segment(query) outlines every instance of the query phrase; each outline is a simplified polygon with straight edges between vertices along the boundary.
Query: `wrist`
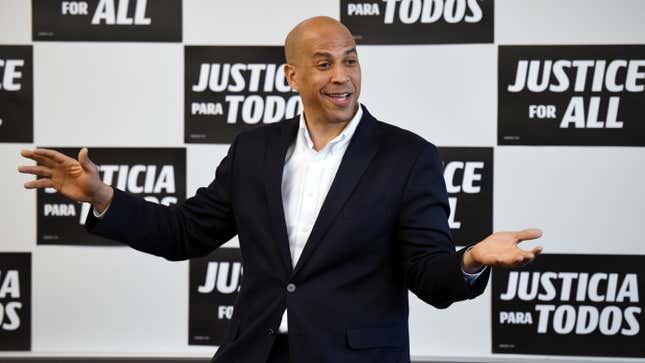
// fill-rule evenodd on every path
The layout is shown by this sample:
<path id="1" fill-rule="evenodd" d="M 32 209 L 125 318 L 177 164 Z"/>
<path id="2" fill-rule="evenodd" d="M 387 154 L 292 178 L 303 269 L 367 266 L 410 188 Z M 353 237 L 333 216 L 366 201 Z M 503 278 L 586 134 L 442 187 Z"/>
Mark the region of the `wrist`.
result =
<path id="1" fill-rule="evenodd" d="M 112 200 L 114 192 L 111 186 L 104 183 L 102 183 L 98 190 L 94 198 L 90 202 L 95 210 L 99 213 L 102 213 L 110 204 Z"/>
<path id="2" fill-rule="evenodd" d="M 472 246 L 467 248 L 463 255 L 462 260 L 462 270 L 467 273 L 472 274 L 479 272 L 485 265 L 478 262 L 475 259 L 472 251 L 476 246 Z"/>

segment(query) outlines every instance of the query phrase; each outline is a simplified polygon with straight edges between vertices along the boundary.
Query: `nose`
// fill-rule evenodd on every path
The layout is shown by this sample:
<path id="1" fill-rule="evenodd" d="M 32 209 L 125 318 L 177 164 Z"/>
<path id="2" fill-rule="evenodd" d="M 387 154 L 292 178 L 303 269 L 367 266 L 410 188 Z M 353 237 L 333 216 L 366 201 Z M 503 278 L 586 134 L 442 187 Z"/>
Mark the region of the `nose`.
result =
<path id="1" fill-rule="evenodd" d="M 333 83 L 340 84 L 348 82 L 349 78 L 348 72 L 342 64 L 339 64 L 334 67 L 333 68 L 331 76 L 332 76 L 331 81 Z"/>

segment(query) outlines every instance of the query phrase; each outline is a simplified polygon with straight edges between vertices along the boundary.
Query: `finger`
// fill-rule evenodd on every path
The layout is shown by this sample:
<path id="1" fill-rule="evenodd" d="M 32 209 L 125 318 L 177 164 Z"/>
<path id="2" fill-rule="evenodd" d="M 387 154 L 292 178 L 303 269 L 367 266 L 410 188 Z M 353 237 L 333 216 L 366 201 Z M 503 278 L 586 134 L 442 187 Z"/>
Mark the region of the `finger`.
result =
<path id="1" fill-rule="evenodd" d="M 539 229 L 535 228 L 531 228 L 529 229 L 525 229 L 521 231 L 515 233 L 515 237 L 518 241 L 516 242 L 520 242 L 526 240 L 531 240 L 539 238 L 542 236 L 542 231 Z"/>
<path id="2" fill-rule="evenodd" d="M 531 261 L 534 257 L 534 255 L 529 252 L 521 251 L 515 257 L 514 255 L 514 259 L 512 262 L 517 265 L 521 265 Z"/>
<path id="3" fill-rule="evenodd" d="M 63 163 L 71 161 L 75 161 L 75 160 L 57 151 L 49 149 L 40 149 L 40 148 L 34 150 L 34 154 L 42 156 L 48 158 L 58 163 Z"/>
<path id="4" fill-rule="evenodd" d="M 94 169 L 94 165 L 92 161 L 90 160 L 89 155 L 89 150 L 85 147 L 79 151 L 78 157 L 78 161 L 85 171 L 93 171 Z"/>
<path id="5" fill-rule="evenodd" d="M 31 181 L 24 183 L 24 187 L 27 189 L 35 189 L 47 187 L 53 187 L 53 182 L 48 178 L 41 178 L 43 179 L 39 179 L 32 181 Z"/>
<path id="6" fill-rule="evenodd" d="M 542 252 L 543 248 L 540 246 L 534 248 L 530 251 L 526 251 L 522 250 L 522 253 L 523 261 L 520 263 L 523 267 L 533 261 L 538 254 Z"/>
<path id="7" fill-rule="evenodd" d="M 533 261 L 534 257 L 535 256 L 528 254 L 530 253 L 523 254 L 525 253 L 519 253 L 514 256 L 504 261 L 503 265 L 507 268 L 517 267 L 520 266 L 524 266 Z"/>
<path id="8" fill-rule="evenodd" d="M 523 256 L 527 257 L 531 259 L 534 259 L 535 257 L 536 256 L 542 252 L 543 248 L 544 247 L 538 246 L 529 251 L 528 250 L 524 250 L 518 247 L 518 251 L 519 249 L 523 255 Z"/>
<path id="9" fill-rule="evenodd" d="M 532 260 L 535 258 L 535 254 L 531 251 L 527 251 L 521 250 L 523 259 L 526 260 Z"/>
<path id="10" fill-rule="evenodd" d="M 44 165 L 49 167 L 53 167 L 57 164 L 55 162 L 49 159 L 42 156 L 36 154 L 31 150 L 22 150 L 20 154 L 24 157 L 27 158 L 31 159 L 35 161 L 39 164 Z"/>
<path id="11" fill-rule="evenodd" d="M 22 173 L 36 175 L 46 177 L 51 177 L 53 171 L 49 168 L 44 166 L 26 166 L 22 165 L 18 167 L 18 171 Z"/>

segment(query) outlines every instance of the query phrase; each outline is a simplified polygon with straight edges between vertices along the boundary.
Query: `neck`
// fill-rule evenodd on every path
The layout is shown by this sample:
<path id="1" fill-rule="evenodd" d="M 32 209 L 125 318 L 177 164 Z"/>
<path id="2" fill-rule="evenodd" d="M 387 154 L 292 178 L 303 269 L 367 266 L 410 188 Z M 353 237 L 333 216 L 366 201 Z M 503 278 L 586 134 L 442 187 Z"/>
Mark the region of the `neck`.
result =
<path id="1" fill-rule="evenodd" d="M 322 121 L 313 117 L 308 117 L 304 111 L 305 123 L 314 146 L 314 150 L 318 151 L 322 149 L 333 139 L 341 133 L 351 120 L 351 118 L 345 121 L 335 122 L 330 122 Z M 355 116 L 358 109 L 356 109 L 352 116 L 352 118 Z"/>

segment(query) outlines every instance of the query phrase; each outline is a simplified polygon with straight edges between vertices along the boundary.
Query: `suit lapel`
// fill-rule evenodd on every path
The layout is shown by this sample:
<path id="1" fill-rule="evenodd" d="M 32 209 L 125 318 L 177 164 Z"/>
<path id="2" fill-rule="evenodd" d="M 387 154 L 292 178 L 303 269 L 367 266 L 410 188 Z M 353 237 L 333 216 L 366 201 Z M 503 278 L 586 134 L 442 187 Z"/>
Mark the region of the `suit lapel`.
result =
<path id="1" fill-rule="evenodd" d="M 358 182 L 378 148 L 378 142 L 375 131 L 375 121 L 363 106 L 363 116 L 347 148 L 328 193 L 324 201 L 312 230 L 293 272 L 293 276 L 297 273 L 311 256 L 313 252 L 322 241 L 327 231 L 349 197 L 352 193 Z"/>
<path id="2" fill-rule="evenodd" d="M 268 211 L 274 240 L 277 245 L 280 256 L 288 271 L 292 272 L 293 268 L 285 219 L 281 189 L 283 169 L 286 153 L 291 143 L 295 139 L 298 128 L 298 115 L 296 117 L 282 122 L 277 129 L 276 135 L 270 135 L 266 143 L 264 172 Z"/>

